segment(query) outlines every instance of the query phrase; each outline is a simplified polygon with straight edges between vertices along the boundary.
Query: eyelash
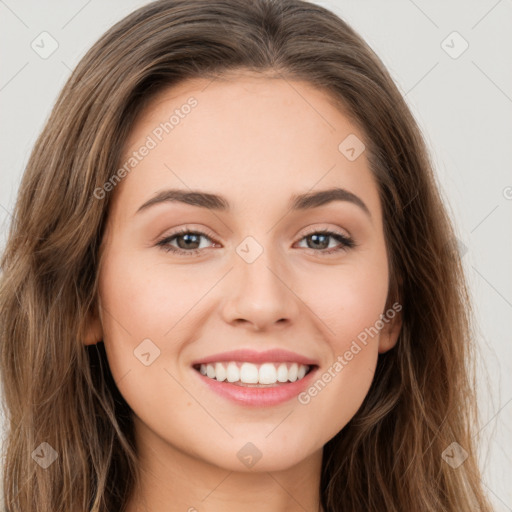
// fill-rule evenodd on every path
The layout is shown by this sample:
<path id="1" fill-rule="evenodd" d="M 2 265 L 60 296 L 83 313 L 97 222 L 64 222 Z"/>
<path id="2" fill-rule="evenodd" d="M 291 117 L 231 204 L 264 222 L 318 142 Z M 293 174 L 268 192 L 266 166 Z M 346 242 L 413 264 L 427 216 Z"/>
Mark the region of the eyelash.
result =
<path id="1" fill-rule="evenodd" d="M 159 240 L 156 245 L 166 252 L 172 252 L 179 255 L 190 256 L 195 256 L 204 249 L 183 250 L 169 245 L 170 242 L 181 235 L 188 234 L 203 236 L 215 242 L 211 234 L 192 230 L 185 227 L 174 233 Z M 322 235 L 332 237 L 342 244 L 340 247 L 335 248 L 318 250 L 309 248 L 307 249 L 323 256 L 327 256 L 342 251 L 346 251 L 356 246 L 355 242 L 349 237 L 336 231 L 320 230 L 314 230 L 304 235 L 300 240 L 300 241 L 312 235 Z"/>

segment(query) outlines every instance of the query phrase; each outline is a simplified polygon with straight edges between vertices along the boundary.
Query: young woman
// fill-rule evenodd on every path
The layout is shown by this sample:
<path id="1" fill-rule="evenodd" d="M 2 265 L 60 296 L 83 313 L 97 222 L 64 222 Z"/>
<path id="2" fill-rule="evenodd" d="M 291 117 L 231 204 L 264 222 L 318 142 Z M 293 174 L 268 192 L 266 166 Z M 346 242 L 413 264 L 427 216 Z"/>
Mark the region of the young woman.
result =
<path id="1" fill-rule="evenodd" d="M 7 512 L 144 511 L 447 511 L 491 510 L 482 490 L 475 449 L 476 408 L 472 378 L 468 302 L 461 266 L 453 248 L 454 234 L 438 192 L 422 136 L 405 102 L 379 59 L 348 25 L 326 9 L 300 0 L 160 0 L 141 8 L 111 28 L 83 58 L 65 86 L 34 149 L 23 178 L 2 266 L 0 305 L 0 366 L 8 425 L 4 461 L 4 501 Z"/>

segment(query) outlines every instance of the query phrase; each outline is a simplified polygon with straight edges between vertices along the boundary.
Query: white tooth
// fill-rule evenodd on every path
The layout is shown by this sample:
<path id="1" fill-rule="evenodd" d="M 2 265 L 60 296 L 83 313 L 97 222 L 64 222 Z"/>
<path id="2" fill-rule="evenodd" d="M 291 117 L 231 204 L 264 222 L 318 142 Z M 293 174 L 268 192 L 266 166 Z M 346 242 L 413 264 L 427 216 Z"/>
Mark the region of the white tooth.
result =
<path id="1" fill-rule="evenodd" d="M 265 363 L 259 366 L 248 362 L 242 363 L 240 369 L 237 363 L 233 362 L 225 364 L 219 362 L 210 364 L 201 364 L 199 369 L 200 373 L 220 382 L 226 381 L 231 382 L 235 382 L 240 381 L 247 384 L 274 384 L 277 382 L 284 383 L 288 381 L 293 382 L 304 378 L 309 368 L 307 365 L 291 363 L 289 370 L 286 363 Z"/>
<path id="2" fill-rule="evenodd" d="M 254 384 L 258 383 L 258 379 L 259 375 L 257 366 L 251 363 L 243 363 L 240 369 L 240 379 L 242 383 Z"/>
<path id="3" fill-rule="evenodd" d="M 287 366 L 285 363 L 281 363 L 278 368 L 277 371 L 277 381 L 283 383 L 288 381 L 288 371 Z"/>
<path id="4" fill-rule="evenodd" d="M 290 368 L 288 372 L 288 380 L 291 382 L 295 382 L 297 379 L 298 371 L 298 367 L 297 363 L 293 363 Z"/>
<path id="5" fill-rule="evenodd" d="M 207 364 L 206 368 L 207 372 L 207 376 L 210 378 L 215 378 L 215 369 L 213 365 L 209 364 Z"/>
<path id="6" fill-rule="evenodd" d="M 240 371 L 237 365 L 233 362 L 229 362 L 227 366 L 226 375 L 228 383 L 229 382 L 236 382 L 240 380 Z"/>
<path id="7" fill-rule="evenodd" d="M 264 363 L 259 370 L 259 384 L 272 384 L 276 383 L 277 377 L 277 372 L 275 367 L 273 363 Z"/>
<path id="8" fill-rule="evenodd" d="M 216 380 L 219 381 L 223 382 L 222 381 L 226 380 L 226 371 L 223 364 L 221 363 L 216 363 L 215 368 Z"/>
<path id="9" fill-rule="evenodd" d="M 308 367 L 305 365 L 300 365 L 298 371 L 298 377 L 297 375 L 298 380 L 303 378 L 305 376 Z"/>

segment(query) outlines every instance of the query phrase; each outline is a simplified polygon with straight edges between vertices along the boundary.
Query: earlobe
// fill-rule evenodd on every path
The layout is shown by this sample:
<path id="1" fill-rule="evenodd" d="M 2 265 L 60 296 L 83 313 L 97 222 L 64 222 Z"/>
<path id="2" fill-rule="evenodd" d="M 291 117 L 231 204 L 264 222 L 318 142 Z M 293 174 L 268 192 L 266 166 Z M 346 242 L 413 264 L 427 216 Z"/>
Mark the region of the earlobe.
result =
<path id="1" fill-rule="evenodd" d="M 402 326 L 402 316 L 399 312 L 393 319 L 385 324 L 380 333 L 379 342 L 378 353 L 384 353 L 391 349 L 396 345 Z"/>

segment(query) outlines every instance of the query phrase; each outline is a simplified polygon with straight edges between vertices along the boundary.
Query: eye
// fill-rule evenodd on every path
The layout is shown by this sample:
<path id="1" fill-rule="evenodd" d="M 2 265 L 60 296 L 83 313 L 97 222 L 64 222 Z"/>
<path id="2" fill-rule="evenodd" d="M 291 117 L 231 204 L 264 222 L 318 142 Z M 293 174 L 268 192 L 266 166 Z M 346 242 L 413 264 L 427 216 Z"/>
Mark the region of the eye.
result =
<path id="1" fill-rule="evenodd" d="M 201 247 L 201 238 L 212 240 L 212 238 L 205 233 L 191 230 L 186 227 L 164 238 L 157 242 L 157 245 L 167 252 L 172 252 L 187 256 L 192 256 L 198 254 L 205 247 Z M 173 242 L 177 242 L 178 247 L 170 244 Z"/>
<path id="2" fill-rule="evenodd" d="M 328 255 L 342 251 L 345 251 L 356 246 L 353 239 L 344 234 L 338 232 L 326 230 L 314 231 L 304 236 L 300 241 L 301 242 L 305 239 L 308 248 L 321 255 Z M 338 241 L 339 244 L 329 247 L 332 240 Z"/>
<path id="3" fill-rule="evenodd" d="M 199 231 L 195 231 L 186 227 L 158 241 L 156 245 L 162 248 L 164 251 L 186 256 L 191 256 L 198 255 L 205 247 L 201 247 L 201 239 L 207 239 L 216 243 L 210 234 Z M 356 245 L 352 239 L 346 235 L 338 232 L 326 230 L 319 230 L 306 234 L 299 242 L 305 240 L 307 244 L 306 248 L 320 255 L 328 255 L 353 248 Z M 338 242 L 336 246 L 330 247 L 332 239 Z"/>

